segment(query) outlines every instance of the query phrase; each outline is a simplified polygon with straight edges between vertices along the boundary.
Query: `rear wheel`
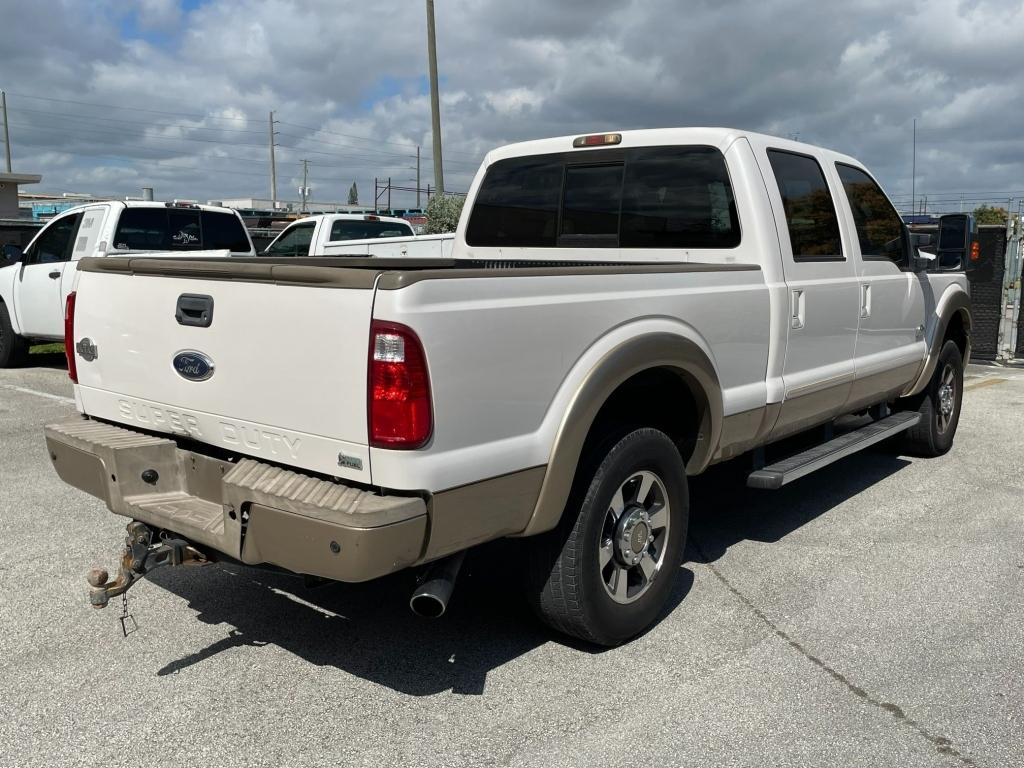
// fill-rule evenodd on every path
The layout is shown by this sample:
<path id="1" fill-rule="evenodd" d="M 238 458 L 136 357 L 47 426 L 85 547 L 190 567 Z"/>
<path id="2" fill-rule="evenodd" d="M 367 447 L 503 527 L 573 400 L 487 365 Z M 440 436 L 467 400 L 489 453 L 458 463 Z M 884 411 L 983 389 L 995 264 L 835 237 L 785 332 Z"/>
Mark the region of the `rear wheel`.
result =
<path id="1" fill-rule="evenodd" d="M 646 428 L 634 430 L 615 442 L 603 456 L 593 455 L 581 465 L 590 469 L 587 477 L 581 477 L 558 528 L 532 542 L 531 594 L 536 611 L 546 623 L 559 631 L 599 645 L 613 646 L 636 636 L 653 623 L 665 605 L 682 560 L 688 521 L 688 499 L 684 464 L 676 446 L 668 436 L 657 430 Z"/>
<path id="2" fill-rule="evenodd" d="M 24 363 L 28 353 L 28 345 L 25 339 L 15 334 L 6 305 L 0 301 L 0 368 L 15 367 Z"/>
<path id="3" fill-rule="evenodd" d="M 925 457 L 933 457 L 945 454 L 951 448 L 958 424 L 963 394 L 963 360 L 959 349 L 953 341 L 946 341 L 941 349 L 934 374 L 922 393 L 901 403 L 905 410 L 916 410 L 921 416 L 919 423 L 904 434 L 903 447 L 907 453 Z"/>

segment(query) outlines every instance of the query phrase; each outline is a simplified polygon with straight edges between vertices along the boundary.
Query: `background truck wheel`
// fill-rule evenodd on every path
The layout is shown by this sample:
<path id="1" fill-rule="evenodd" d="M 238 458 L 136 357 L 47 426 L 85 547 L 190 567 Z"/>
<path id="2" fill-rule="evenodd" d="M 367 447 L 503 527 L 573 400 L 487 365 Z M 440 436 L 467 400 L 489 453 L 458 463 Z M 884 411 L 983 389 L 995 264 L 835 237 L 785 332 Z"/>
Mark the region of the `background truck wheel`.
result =
<path id="1" fill-rule="evenodd" d="M 28 345 L 26 341 L 15 333 L 12 326 L 6 305 L 0 301 L 0 368 L 14 367 L 24 363 L 28 353 Z"/>
<path id="2" fill-rule="evenodd" d="M 531 599 L 539 617 L 556 630 L 599 645 L 613 646 L 632 638 L 652 624 L 665 604 L 682 561 L 688 525 L 688 496 L 684 464 L 676 446 L 667 435 L 655 429 L 645 428 L 633 431 L 613 443 L 605 453 L 598 447 L 581 465 L 581 472 L 559 527 L 531 542 Z"/>
<path id="3" fill-rule="evenodd" d="M 941 349 L 935 371 L 925 390 L 918 395 L 899 403 L 903 410 L 917 410 L 921 415 L 921 421 L 905 433 L 902 444 L 903 450 L 913 456 L 934 457 L 945 454 L 951 447 L 958 424 L 963 394 L 963 362 L 960 351 L 953 341 L 946 341 Z"/>

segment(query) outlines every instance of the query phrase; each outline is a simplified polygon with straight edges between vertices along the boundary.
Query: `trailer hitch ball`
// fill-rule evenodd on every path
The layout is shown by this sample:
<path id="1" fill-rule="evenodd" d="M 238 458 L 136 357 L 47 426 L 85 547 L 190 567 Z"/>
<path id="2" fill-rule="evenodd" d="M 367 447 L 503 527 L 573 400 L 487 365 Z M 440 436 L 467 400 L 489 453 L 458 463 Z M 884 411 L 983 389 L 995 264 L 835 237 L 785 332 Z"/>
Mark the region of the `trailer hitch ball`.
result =
<path id="1" fill-rule="evenodd" d="M 127 526 L 128 535 L 125 541 L 116 578 L 111 582 L 107 569 L 94 568 L 89 571 L 86 578 L 91 588 L 89 598 L 92 605 L 98 608 L 105 608 L 111 598 L 123 594 L 135 583 L 156 568 L 168 566 L 192 566 L 205 565 L 211 562 L 211 556 L 182 539 L 167 537 L 154 541 L 154 532 L 146 525 L 135 520 Z"/>

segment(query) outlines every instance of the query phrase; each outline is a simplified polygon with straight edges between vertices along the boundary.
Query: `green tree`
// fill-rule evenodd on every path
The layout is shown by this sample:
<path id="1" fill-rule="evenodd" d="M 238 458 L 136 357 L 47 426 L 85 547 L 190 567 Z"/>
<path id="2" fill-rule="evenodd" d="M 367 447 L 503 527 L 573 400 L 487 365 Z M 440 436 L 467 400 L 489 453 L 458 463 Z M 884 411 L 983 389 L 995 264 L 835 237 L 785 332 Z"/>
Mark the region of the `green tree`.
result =
<path id="1" fill-rule="evenodd" d="M 358 193 L 357 186 L 355 182 L 353 182 L 348 193 L 348 205 L 358 205 Z"/>
<path id="2" fill-rule="evenodd" d="M 1006 225 L 1008 214 L 1007 210 L 1001 207 L 993 207 L 986 205 L 981 205 L 973 211 L 977 225 L 989 224 Z"/>
<path id="3" fill-rule="evenodd" d="M 438 234 L 454 232 L 457 226 L 462 210 L 465 198 L 458 196 L 450 196 L 433 194 L 428 202 L 426 210 L 427 220 L 427 234 Z"/>

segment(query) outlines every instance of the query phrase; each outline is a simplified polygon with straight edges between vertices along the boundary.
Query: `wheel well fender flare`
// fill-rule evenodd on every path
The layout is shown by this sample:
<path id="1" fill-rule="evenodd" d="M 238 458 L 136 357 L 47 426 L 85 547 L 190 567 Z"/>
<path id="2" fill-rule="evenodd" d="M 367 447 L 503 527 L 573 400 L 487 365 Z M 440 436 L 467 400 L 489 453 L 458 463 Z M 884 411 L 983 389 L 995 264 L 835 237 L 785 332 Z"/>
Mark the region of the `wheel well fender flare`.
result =
<path id="1" fill-rule="evenodd" d="M 952 287 L 941 296 L 935 311 L 937 318 L 934 324 L 934 330 L 928 342 L 926 356 L 919 374 L 913 385 L 905 392 L 905 396 L 917 394 L 926 387 L 933 374 L 951 322 L 955 316 L 960 316 L 966 336 L 966 344 L 964 364 L 966 367 L 970 356 L 970 334 L 972 325 L 971 310 L 971 299 L 967 292 L 958 287 Z"/>
<path id="2" fill-rule="evenodd" d="M 718 374 L 710 357 L 697 342 L 678 334 L 667 332 L 653 332 L 629 339 L 610 349 L 586 374 L 576 388 L 558 428 L 536 504 L 529 522 L 521 535 L 532 535 L 552 529 L 557 525 L 568 498 L 586 440 L 602 407 L 620 386 L 635 375 L 651 369 L 668 369 L 679 373 L 698 407 L 699 432 L 687 471 L 693 475 L 707 466 L 720 437 L 723 417 L 723 399 Z"/>

